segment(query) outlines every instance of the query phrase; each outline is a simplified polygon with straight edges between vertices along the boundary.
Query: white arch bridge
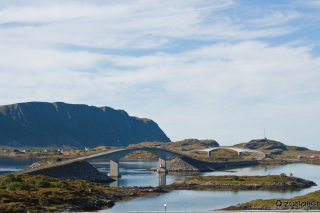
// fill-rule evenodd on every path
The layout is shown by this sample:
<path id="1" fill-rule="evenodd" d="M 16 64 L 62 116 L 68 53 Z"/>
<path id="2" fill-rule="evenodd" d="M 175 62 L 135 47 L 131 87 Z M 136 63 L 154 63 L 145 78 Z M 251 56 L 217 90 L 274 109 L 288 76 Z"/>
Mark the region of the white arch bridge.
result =
<path id="1" fill-rule="evenodd" d="M 108 175 L 112 177 L 121 177 L 119 170 L 119 159 L 130 153 L 138 151 L 145 151 L 150 152 L 156 155 L 159 159 L 159 165 L 163 166 L 157 170 L 158 173 L 167 173 L 166 164 L 166 159 L 173 156 L 180 157 L 186 157 L 186 156 L 169 150 L 156 148 L 147 148 L 141 147 L 143 148 L 129 148 L 117 149 L 109 150 L 93 154 L 71 159 L 64 161 L 33 168 L 31 169 L 27 169 L 12 173 L 15 174 L 23 174 L 32 172 L 61 165 L 67 164 L 78 161 L 83 160 L 103 159 L 110 160 L 110 172 Z M 254 150 L 235 147 L 220 146 L 222 147 L 214 147 L 203 149 L 197 151 L 207 151 L 210 157 L 212 151 L 218 149 L 229 149 L 237 151 L 240 156 L 244 152 L 251 152 L 258 153 L 257 160 L 260 160 L 265 157 L 265 154 L 262 152 Z M 2 177 L 5 175 L 1 175 L 0 177 Z"/>
<path id="2" fill-rule="evenodd" d="M 119 159 L 130 153 L 138 151 L 147 151 L 152 153 L 156 155 L 159 159 L 159 165 L 161 165 L 161 169 L 158 169 L 158 173 L 165 173 L 167 172 L 166 167 L 166 159 L 169 157 L 175 156 L 180 157 L 184 157 L 184 155 L 167 150 L 163 149 L 155 148 L 122 148 L 124 149 L 119 149 L 109 150 L 97 153 L 76 158 L 71 159 L 64 161 L 33 168 L 31 169 L 27 169 L 12 173 L 15 174 L 23 174 L 32 172 L 61 165 L 67 164 L 81 160 L 85 160 L 102 159 L 110 160 L 110 172 L 108 175 L 112 177 L 121 177 L 120 173 L 119 172 Z M 5 175 L 0 176 L 1 177 Z"/>
<path id="3" fill-rule="evenodd" d="M 233 150 L 239 153 L 238 154 L 238 155 L 242 155 L 243 152 L 249 152 L 256 153 L 257 156 L 257 160 L 262 160 L 265 156 L 265 154 L 263 152 L 255 150 L 242 148 L 241 147 L 225 146 L 220 146 L 216 147 L 212 147 L 200 150 L 197 151 L 204 151 L 208 152 L 208 154 L 209 158 L 212 154 L 212 151 L 220 149 L 228 149 Z"/>

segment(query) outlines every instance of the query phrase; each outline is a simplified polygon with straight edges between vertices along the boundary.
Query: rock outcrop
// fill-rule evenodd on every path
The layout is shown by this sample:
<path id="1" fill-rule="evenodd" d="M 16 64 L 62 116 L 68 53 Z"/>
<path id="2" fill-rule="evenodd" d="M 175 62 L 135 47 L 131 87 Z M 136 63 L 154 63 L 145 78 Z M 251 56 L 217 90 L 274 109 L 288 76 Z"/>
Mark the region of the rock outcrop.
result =
<path id="1" fill-rule="evenodd" d="M 106 175 L 100 172 L 90 164 L 88 162 L 84 161 L 77 161 L 72 163 L 71 163 L 48 168 L 28 173 L 30 175 L 42 175 L 51 177 L 55 178 L 76 180 L 83 180 L 95 182 L 111 182 L 115 180 Z"/>
<path id="2" fill-rule="evenodd" d="M 104 145 L 120 147 L 147 141 L 153 141 L 170 142 L 170 140 L 154 121 L 144 118 L 139 118 L 130 116 L 123 110 L 116 110 L 109 107 L 97 107 L 85 105 L 73 104 L 68 104 L 60 102 L 53 103 L 39 102 L 29 102 L 27 103 L 21 103 L 10 105 L 0 106 L 0 145 L 19 146 L 36 146 L 40 147 L 70 145 L 75 147 L 96 146 Z"/>
<path id="3" fill-rule="evenodd" d="M 305 150 L 309 150 L 305 147 L 291 146 L 289 146 L 277 141 L 266 139 L 254 139 L 256 140 L 252 140 L 246 143 L 242 143 L 234 145 L 234 146 L 241 147 L 249 149 L 257 149 L 270 150 L 277 151 L 281 154 L 280 152 L 283 151 L 288 150 L 292 151 Z"/>
<path id="4" fill-rule="evenodd" d="M 209 162 L 197 160 L 189 157 L 177 158 L 179 157 L 175 157 L 166 161 L 166 169 L 169 171 L 173 172 L 188 171 L 200 172 L 210 171 L 214 171 L 217 169 L 232 167 L 239 166 L 244 166 L 248 165 L 259 164 L 259 162 L 255 161 L 245 161 L 215 162 Z M 156 171 L 158 168 L 158 166 L 150 169 L 152 171 Z"/>

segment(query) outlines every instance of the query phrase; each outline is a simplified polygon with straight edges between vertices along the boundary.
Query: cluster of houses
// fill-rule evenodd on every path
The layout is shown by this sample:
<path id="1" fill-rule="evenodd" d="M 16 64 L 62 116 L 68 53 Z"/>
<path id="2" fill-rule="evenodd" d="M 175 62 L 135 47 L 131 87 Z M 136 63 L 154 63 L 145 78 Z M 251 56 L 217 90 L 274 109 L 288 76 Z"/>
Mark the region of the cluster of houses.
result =
<path id="1" fill-rule="evenodd" d="M 3 153 L 10 153 L 14 152 L 17 153 L 27 153 L 32 151 L 25 149 L 14 149 L 13 151 L 9 149 L 2 149 Z M 50 152 L 53 150 L 48 149 L 44 149 L 40 150 L 41 153 L 45 153 Z M 55 151 L 62 153 L 62 154 L 66 152 L 66 150 L 64 149 L 58 149 L 53 151 Z M 86 151 L 90 151 L 90 147 L 85 147 L 84 150 Z M 33 149 L 32 152 L 34 151 Z"/>
<path id="2" fill-rule="evenodd" d="M 157 148 L 161 149 L 163 147 L 160 145 L 156 145 L 154 146 L 141 146 L 138 148 Z"/>
<path id="3" fill-rule="evenodd" d="M 21 152 L 25 153 L 30 152 L 30 150 L 20 149 L 14 149 L 13 152 Z M 2 149 L 3 153 L 11 153 L 12 151 L 8 149 Z"/>
<path id="4" fill-rule="evenodd" d="M 308 158 L 320 158 L 320 154 L 313 154 Z M 299 155 L 298 154 L 297 158 L 305 158 L 305 156 Z"/>

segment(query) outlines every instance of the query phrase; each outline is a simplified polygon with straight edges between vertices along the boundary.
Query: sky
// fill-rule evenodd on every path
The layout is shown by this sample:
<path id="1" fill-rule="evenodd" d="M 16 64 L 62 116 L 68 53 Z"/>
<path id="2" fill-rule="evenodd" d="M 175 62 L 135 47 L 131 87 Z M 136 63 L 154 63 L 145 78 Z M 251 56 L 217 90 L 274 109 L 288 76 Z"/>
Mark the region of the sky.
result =
<path id="1" fill-rule="evenodd" d="M 125 0 L 89 0 L 54 0 L 50 1 L 30 0 L 0 0 L 0 105 L 34 101 L 84 104 L 101 107 L 106 106 L 127 111 L 130 115 L 154 120 L 173 142 L 189 138 L 206 139 L 214 139 L 221 145 L 231 145 L 264 137 L 264 128 L 268 138 L 288 144 L 306 147 L 319 150 L 320 126 L 320 0 L 272 0 L 266 1 L 244 0 Z"/>

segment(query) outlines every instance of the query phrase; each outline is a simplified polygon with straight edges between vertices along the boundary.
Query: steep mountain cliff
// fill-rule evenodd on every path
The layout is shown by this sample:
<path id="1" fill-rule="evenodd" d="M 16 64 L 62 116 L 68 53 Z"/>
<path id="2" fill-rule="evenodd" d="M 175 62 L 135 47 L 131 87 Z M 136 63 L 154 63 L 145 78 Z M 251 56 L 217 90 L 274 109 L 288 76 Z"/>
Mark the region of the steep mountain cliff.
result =
<path id="1" fill-rule="evenodd" d="M 59 146 L 63 145 L 78 146 L 76 147 L 105 145 L 112 146 L 124 146 L 145 141 L 153 141 L 170 142 L 170 140 L 153 120 L 142 118 L 132 117 L 122 110 L 116 110 L 109 107 L 97 107 L 84 105 L 70 104 L 59 102 L 54 103 L 38 102 L 29 102 L 0 106 L 0 145 L 19 146 L 44 146 L 55 145 Z"/>

